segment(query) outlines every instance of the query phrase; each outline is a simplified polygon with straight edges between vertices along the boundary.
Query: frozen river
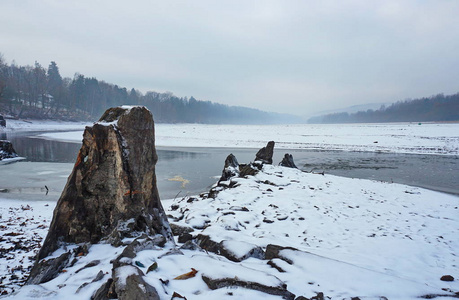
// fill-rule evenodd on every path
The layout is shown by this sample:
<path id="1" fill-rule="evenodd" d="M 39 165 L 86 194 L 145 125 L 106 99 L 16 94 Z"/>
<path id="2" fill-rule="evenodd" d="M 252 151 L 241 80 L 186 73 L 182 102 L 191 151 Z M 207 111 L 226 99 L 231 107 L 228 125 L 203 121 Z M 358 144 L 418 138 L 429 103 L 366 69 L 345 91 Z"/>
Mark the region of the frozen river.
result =
<path id="1" fill-rule="evenodd" d="M 274 162 L 277 164 L 287 152 L 293 155 L 296 165 L 304 171 L 324 172 L 330 174 L 354 178 L 361 178 L 400 183 L 451 193 L 459 194 L 458 176 L 459 172 L 459 155 L 405 154 L 368 152 L 301 150 L 275 149 Z M 35 133 L 8 133 L 7 137 L 13 144 L 17 152 L 27 160 L 0 165 L 0 189 L 3 197 L 15 199 L 58 199 L 75 160 L 80 144 L 37 138 Z M 211 148 L 158 147 L 157 181 L 161 198 L 166 199 L 196 194 L 207 191 L 220 175 L 226 156 L 232 152 L 240 163 L 247 163 L 253 160 L 258 149 L 244 148 Z"/>

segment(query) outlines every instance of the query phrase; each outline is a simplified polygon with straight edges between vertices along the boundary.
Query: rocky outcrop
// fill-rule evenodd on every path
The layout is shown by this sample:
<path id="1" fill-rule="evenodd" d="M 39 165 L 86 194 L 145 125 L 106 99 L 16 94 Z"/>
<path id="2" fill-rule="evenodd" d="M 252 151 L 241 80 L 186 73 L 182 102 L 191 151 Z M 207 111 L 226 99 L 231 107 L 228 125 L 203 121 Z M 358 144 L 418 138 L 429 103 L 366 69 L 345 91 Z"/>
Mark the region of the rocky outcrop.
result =
<path id="1" fill-rule="evenodd" d="M 243 178 L 247 176 L 253 176 L 257 174 L 262 168 L 264 164 L 272 164 L 273 161 L 274 141 L 269 141 L 267 146 L 262 148 L 257 152 L 256 156 L 255 161 L 247 164 L 239 164 L 236 157 L 232 154 L 228 155 L 226 159 L 222 174 L 216 186 L 211 189 L 208 194 L 209 197 L 214 198 L 217 196 L 220 191 L 226 188 L 230 188 L 235 186 L 235 183 L 230 181 L 233 178 Z"/>
<path id="2" fill-rule="evenodd" d="M 239 168 L 239 164 L 236 158 L 233 154 L 230 154 L 225 160 L 224 169 L 223 167 L 222 175 L 219 181 L 219 183 L 222 181 L 226 181 L 233 177 L 238 177 L 240 173 Z"/>
<path id="3" fill-rule="evenodd" d="M 269 141 L 271 142 L 268 142 L 267 146 L 262 148 L 257 152 L 256 156 L 255 161 L 260 161 L 265 164 L 272 164 L 273 160 L 274 147 L 275 143 L 274 141 Z"/>
<path id="4" fill-rule="evenodd" d="M 19 157 L 15 151 L 11 142 L 6 140 L 0 140 L 0 161 L 4 159 Z"/>
<path id="5" fill-rule="evenodd" d="M 291 154 L 286 153 L 283 158 L 279 165 L 282 166 L 292 168 L 297 168 L 294 162 L 293 157 Z"/>
<path id="6" fill-rule="evenodd" d="M 41 279 L 33 274 L 46 272 L 46 267 L 40 261 L 58 249 L 71 244 L 81 244 L 110 243 L 115 246 L 121 245 L 124 238 L 134 238 L 142 236 L 161 236 L 164 241 L 173 241 L 172 233 L 159 198 L 156 182 L 155 165 L 157 161 L 154 133 L 154 122 L 151 114 L 145 107 L 116 107 L 106 111 L 98 122 L 91 127 L 86 127 L 83 136 L 83 144 L 79 152 L 74 167 L 55 209 L 48 234 L 39 253 L 37 262 L 29 279 L 29 283 L 40 283 L 50 278 Z"/>

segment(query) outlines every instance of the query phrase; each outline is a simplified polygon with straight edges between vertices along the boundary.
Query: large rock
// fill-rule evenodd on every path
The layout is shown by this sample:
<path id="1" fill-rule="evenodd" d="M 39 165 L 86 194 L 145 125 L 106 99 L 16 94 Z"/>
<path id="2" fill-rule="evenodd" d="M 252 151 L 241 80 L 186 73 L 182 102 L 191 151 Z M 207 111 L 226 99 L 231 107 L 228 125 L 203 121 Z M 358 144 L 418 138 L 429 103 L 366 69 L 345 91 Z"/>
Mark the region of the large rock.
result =
<path id="1" fill-rule="evenodd" d="M 297 167 L 294 162 L 293 157 L 291 154 L 286 153 L 283 158 L 279 165 L 282 166 L 292 168 L 297 168 Z"/>
<path id="2" fill-rule="evenodd" d="M 48 234 L 38 256 L 38 260 L 43 259 L 59 248 L 68 244 L 93 244 L 101 242 L 108 242 L 115 246 L 120 245 L 123 238 L 162 235 L 168 241 L 173 241 L 172 234 L 158 194 L 155 171 L 157 156 L 155 148 L 154 123 L 151 113 L 145 107 L 118 107 L 107 110 L 98 122 L 91 127 L 86 127 L 83 136 L 83 144 L 78 154 L 76 163 L 55 209 Z M 36 263 L 34 268 L 39 268 L 40 264 Z M 30 277 L 29 282 L 34 281 Z"/>
<path id="3" fill-rule="evenodd" d="M 16 152 L 13 147 L 12 143 L 10 141 L 4 140 L 0 140 L 0 161 L 4 159 L 10 158 L 14 158 L 18 156 Z"/>
<path id="4" fill-rule="evenodd" d="M 265 164 L 272 164 L 273 160 L 274 147 L 275 143 L 274 141 L 269 141 L 266 147 L 261 148 L 257 153 L 256 156 L 255 161 L 260 161 Z"/>
<path id="5" fill-rule="evenodd" d="M 239 164 L 236 158 L 233 154 L 230 154 L 225 160 L 224 169 L 223 167 L 222 175 L 219 181 L 219 183 L 223 181 L 226 181 L 234 177 L 238 177 L 240 173 L 239 168 Z"/>

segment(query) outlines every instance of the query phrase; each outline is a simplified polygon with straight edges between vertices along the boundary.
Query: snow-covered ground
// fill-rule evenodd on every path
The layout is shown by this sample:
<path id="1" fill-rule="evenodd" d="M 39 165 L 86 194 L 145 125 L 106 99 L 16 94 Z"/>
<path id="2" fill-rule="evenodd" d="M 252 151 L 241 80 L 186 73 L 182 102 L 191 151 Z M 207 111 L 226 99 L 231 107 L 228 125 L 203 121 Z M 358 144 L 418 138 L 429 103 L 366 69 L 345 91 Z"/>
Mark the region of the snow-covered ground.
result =
<path id="1" fill-rule="evenodd" d="M 213 147 L 244 148 L 259 148 L 265 145 L 267 141 L 272 140 L 276 142 L 276 149 L 306 149 L 329 150 L 359 151 L 428 154 L 459 155 L 459 124 L 409 123 L 395 123 L 393 124 L 338 124 L 329 125 L 325 124 L 317 125 L 306 124 L 296 125 L 214 125 L 192 124 L 155 124 L 156 145 L 168 147 Z M 47 133 L 40 137 L 67 141 L 82 142 L 82 131 L 69 132 Z"/>
<path id="2" fill-rule="evenodd" d="M 236 287 L 209 290 L 202 276 L 235 278 L 260 281 L 273 285 L 287 284 L 287 289 L 298 296 L 312 297 L 320 292 L 333 299 L 349 299 L 354 296 L 363 299 L 414 299 L 426 295 L 445 295 L 442 299 L 452 298 L 459 290 L 459 197 L 398 184 L 307 173 L 282 167 L 265 166 L 264 171 L 253 177 L 233 179 L 238 187 L 221 191 L 216 198 L 179 199 L 162 201 L 171 222 L 183 226 L 194 227 L 193 235 L 200 233 L 208 235 L 217 242 L 225 240 L 226 248 L 240 256 L 254 245 L 264 248 L 269 244 L 293 247 L 299 250 L 281 250 L 281 258 L 273 258 L 269 266 L 266 260 L 250 258 L 237 263 L 215 254 L 181 249 L 181 255 L 163 255 L 171 248 L 141 251 L 133 263 L 146 273 L 145 280 L 156 288 L 162 299 L 171 299 L 174 292 L 191 299 L 280 299 L 281 297 Z M 299 125 L 269 126 L 204 125 L 190 124 L 156 124 L 156 142 L 157 146 L 192 147 L 237 147 L 260 148 L 270 140 L 276 141 L 276 148 L 419 153 L 459 155 L 459 124 L 406 124 Z M 36 246 L 46 234 L 55 203 L 29 200 L 0 199 L 0 292 L 17 290 L 32 262 L 30 258 L 37 250 Z M 106 245 L 96 245 L 57 278 L 45 284 L 25 286 L 7 299 L 88 299 L 111 274 L 111 260 L 124 250 Z M 42 129 L 34 124 L 29 127 L 8 122 L 10 130 L 45 131 L 80 130 L 75 132 L 58 132 L 43 134 L 44 138 L 81 142 L 84 124 L 58 125 L 42 124 Z M 192 268 L 198 271 L 195 277 L 185 280 L 173 280 L 176 276 L 189 272 Z M 77 271 L 95 259 L 100 261 L 97 266 Z M 442 275 L 452 275 L 457 279 L 452 282 L 440 281 Z M 147 268 L 156 261 L 158 268 L 147 273 Z M 91 282 L 101 270 L 104 279 Z"/>
<path id="3" fill-rule="evenodd" d="M 289 291 L 299 296 L 311 297 L 320 292 L 333 299 L 349 299 L 354 296 L 363 299 L 413 299 L 427 295 L 449 295 L 450 299 L 459 289 L 459 261 L 457 250 L 459 246 L 459 197 L 403 185 L 307 173 L 283 167 L 265 166 L 264 171 L 252 177 L 233 179 L 239 186 L 221 191 L 216 198 L 191 200 L 187 198 L 162 202 L 172 223 L 194 228 L 193 236 L 199 233 L 208 235 L 216 242 L 224 241 L 227 248 L 239 257 L 254 245 L 265 248 L 269 243 L 299 249 L 281 251 L 282 258 L 275 258 L 270 261 L 284 272 L 267 265 L 267 260 L 249 258 L 240 262 L 233 262 L 221 256 L 201 251 L 181 250 L 182 254 L 164 255 L 171 248 L 141 251 L 133 261 L 145 274 L 145 280 L 156 288 L 162 299 L 170 299 L 174 292 L 191 299 L 281 299 L 281 297 L 236 287 L 210 290 L 203 280 L 203 276 L 235 278 L 275 285 L 286 283 Z M 104 281 L 91 282 L 101 270 L 106 280 L 111 272 L 109 261 L 121 253 L 123 248 L 114 248 L 108 245 L 95 245 L 87 256 L 79 258 L 77 263 L 56 279 L 44 284 L 23 287 L 12 299 L 33 299 L 39 297 L 50 299 L 88 299 Z M 43 225 L 51 219 L 52 205 L 44 202 L 0 200 L 1 216 L 2 248 L 14 247 L 14 239 L 29 240 L 44 236 Z M 2 284 L 8 284 L 12 272 L 24 276 L 18 268 L 30 266 L 28 251 L 12 250 L 4 257 L 0 258 L 0 265 L 7 274 Z M 199 273 L 187 280 L 173 280 L 179 275 L 189 272 L 193 268 Z M 97 266 L 76 272 L 93 260 L 101 260 Z M 442 275 L 452 275 L 457 279 L 452 282 L 440 281 Z M 158 268 L 147 273 L 147 268 L 156 261 Z"/>
<path id="4" fill-rule="evenodd" d="M 0 132 L 10 132 L 33 131 L 49 131 L 82 130 L 85 126 L 93 124 L 88 122 L 66 122 L 62 121 L 40 120 L 22 120 L 6 119 L 6 128 L 0 128 Z"/>

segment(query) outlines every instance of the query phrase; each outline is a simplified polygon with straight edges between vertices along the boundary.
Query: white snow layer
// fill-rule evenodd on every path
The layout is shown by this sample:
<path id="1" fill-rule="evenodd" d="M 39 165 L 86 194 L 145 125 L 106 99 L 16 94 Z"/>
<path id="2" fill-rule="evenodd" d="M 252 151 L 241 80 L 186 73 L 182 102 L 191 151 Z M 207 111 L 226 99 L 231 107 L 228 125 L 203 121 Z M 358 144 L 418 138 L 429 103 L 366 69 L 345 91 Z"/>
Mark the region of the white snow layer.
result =
<path id="1" fill-rule="evenodd" d="M 329 125 L 325 124 L 315 125 L 308 124 L 292 125 L 215 125 L 193 124 L 155 124 L 156 146 L 173 147 L 219 147 L 242 148 L 260 148 L 266 145 L 267 141 L 275 140 L 277 149 L 308 149 L 358 151 L 431 154 L 454 155 L 459 155 L 459 124 L 413 123 L 395 123 L 391 124 L 337 124 Z M 82 132 L 43 133 L 41 137 L 60 140 L 82 142 Z"/>
<path id="2" fill-rule="evenodd" d="M 286 283 L 287 289 L 298 296 L 313 297 L 318 291 L 333 299 L 349 299 L 354 296 L 363 299 L 379 299 L 380 295 L 392 299 L 413 299 L 425 295 L 451 295 L 459 290 L 459 281 L 445 282 L 439 279 L 448 274 L 457 277 L 459 273 L 458 255 L 459 243 L 459 197 L 423 189 L 398 184 L 307 173 L 283 167 L 264 166 L 264 171 L 255 176 L 237 180 L 238 187 L 224 190 L 214 199 L 201 199 L 191 202 L 186 198 L 167 202 L 166 213 L 182 221 L 174 222 L 179 225 L 198 225 L 193 234 L 206 234 L 217 242 L 224 240 L 230 251 L 240 255 L 249 244 L 265 247 L 269 244 L 292 247 L 301 251 L 281 250 L 281 256 L 287 260 L 277 258 L 272 261 L 286 272 L 280 272 L 267 264 L 266 260 L 252 258 L 236 263 L 215 254 L 197 251 L 182 250 L 183 254 L 165 255 L 170 248 L 142 251 L 131 261 L 145 273 L 145 281 L 155 287 L 162 299 L 170 299 L 174 291 L 190 299 L 281 299 L 281 297 L 235 287 L 210 290 L 202 279 L 202 275 L 213 278 L 234 278 L 276 286 Z M 10 297 L 16 299 L 32 299 L 36 297 L 51 299 L 87 299 L 111 274 L 110 261 L 124 249 L 104 245 L 91 246 L 88 256 L 80 257 L 77 263 L 56 279 L 44 284 L 24 287 Z M 27 203 L 2 200 L 2 225 L 12 221 L 3 218 L 8 211 L 15 211 L 14 218 L 35 211 L 49 220 L 53 207 L 45 207 L 41 202 L 30 202 L 31 210 L 19 209 Z M 31 221 L 23 226 L 26 238 L 46 233 Z M 17 253 L 12 261 L 0 257 L 0 266 L 19 264 L 29 253 Z M 174 280 L 177 276 L 190 272 L 193 267 L 198 273 L 188 280 Z M 95 259 L 101 260 L 100 265 L 75 273 L 83 266 Z M 91 282 L 100 270 L 106 274 L 103 281 Z M 203 224 L 190 222 L 192 215 L 207 220 Z M 158 266 L 155 271 L 146 272 L 155 261 Z M 178 209 L 167 209 L 168 205 L 178 205 Z M 85 282 L 91 283 L 84 286 L 77 291 Z"/>

